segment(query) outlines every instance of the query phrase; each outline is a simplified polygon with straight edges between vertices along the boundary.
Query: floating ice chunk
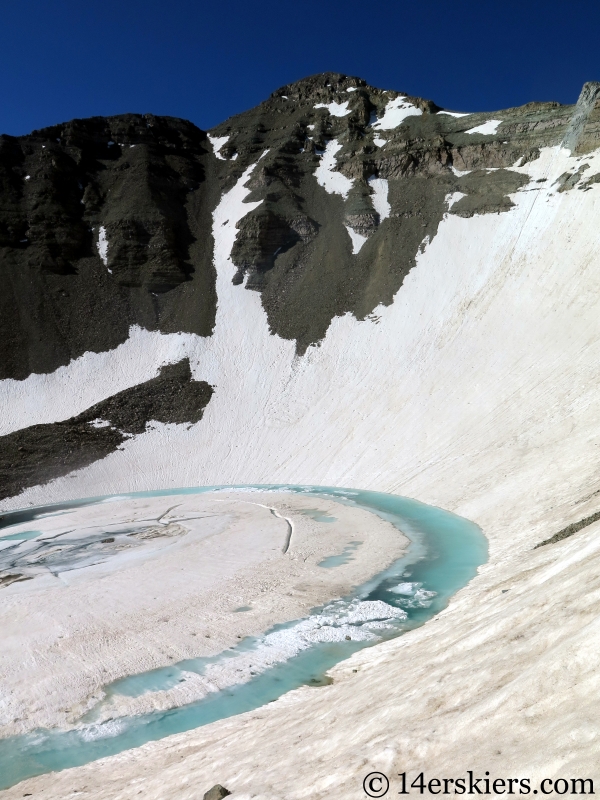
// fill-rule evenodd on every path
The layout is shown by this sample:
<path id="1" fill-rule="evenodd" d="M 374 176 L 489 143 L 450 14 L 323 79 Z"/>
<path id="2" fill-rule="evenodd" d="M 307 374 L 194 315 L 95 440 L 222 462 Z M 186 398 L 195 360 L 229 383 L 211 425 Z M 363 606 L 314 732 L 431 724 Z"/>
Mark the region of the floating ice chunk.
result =
<path id="1" fill-rule="evenodd" d="M 353 248 L 352 251 L 353 254 L 357 254 L 360 250 L 367 240 L 367 237 L 360 234 L 355 231 L 350 227 L 346 225 L 346 229 L 351 239 Z"/>
<path id="2" fill-rule="evenodd" d="M 354 182 L 339 172 L 335 171 L 336 163 L 336 153 L 343 147 L 334 139 L 327 143 L 326 148 L 321 158 L 319 165 L 314 173 L 318 183 L 329 193 L 333 193 L 340 194 L 345 200 Z"/>
<path id="3" fill-rule="evenodd" d="M 105 266 L 107 266 L 108 260 L 108 241 L 106 235 L 106 230 L 104 226 L 100 226 L 97 247 L 99 255 Z"/>
<path id="4" fill-rule="evenodd" d="M 414 594 L 415 588 L 415 584 L 411 582 L 404 582 L 388 590 L 391 592 L 397 594 L 411 596 Z"/>
<path id="5" fill-rule="evenodd" d="M 30 180 L 31 176 L 30 175 L 26 175 L 24 179 L 25 180 L 27 181 Z"/>
<path id="6" fill-rule="evenodd" d="M 407 618 L 406 611 L 381 601 L 363 601 L 356 599 L 349 602 L 344 600 L 332 602 L 320 612 L 291 624 L 269 632 L 235 650 L 224 653 L 222 657 L 203 664 L 202 675 L 207 693 L 249 681 L 252 677 L 288 660 L 319 643 L 354 641 L 352 642 L 377 642 L 382 636 L 376 632 L 395 627 Z M 102 725 L 89 726 L 85 734 L 91 738 L 101 738 L 107 734 L 110 720 Z"/>
<path id="7" fill-rule="evenodd" d="M 384 146 L 387 142 L 388 141 L 378 136 L 375 136 L 373 140 L 374 144 L 379 147 Z"/>
<path id="8" fill-rule="evenodd" d="M 365 627 L 366 627 L 371 631 L 376 630 L 392 629 L 394 626 L 392 621 L 375 621 L 371 622 L 365 623 Z"/>
<path id="9" fill-rule="evenodd" d="M 228 136 L 220 137 L 216 137 L 206 134 L 213 148 L 214 153 L 217 158 L 221 160 L 225 160 L 225 157 L 220 154 L 221 147 L 223 147 L 230 137 Z"/>
<path id="10" fill-rule="evenodd" d="M 430 591 L 420 588 L 415 592 L 413 600 L 415 605 L 423 607 L 427 607 L 431 605 L 431 599 L 438 594 L 434 591 Z"/>
<path id="11" fill-rule="evenodd" d="M 109 720 L 103 723 L 86 726 L 80 729 L 78 733 L 82 740 L 89 742 L 94 741 L 99 739 L 110 738 L 117 736 L 127 728 L 127 720 L 124 718 L 120 720 Z"/>
<path id="12" fill-rule="evenodd" d="M 346 102 L 340 103 L 333 102 L 328 104 L 320 103 L 315 105 L 314 108 L 324 108 L 328 109 L 330 114 L 338 117 L 342 117 L 350 113 L 350 109 L 348 109 L 348 105 L 349 101 L 344 101 Z"/>
<path id="13" fill-rule="evenodd" d="M 372 177 L 367 180 L 372 190 L 371 200 L 375 210 L 379 214 L 380 222 L 389 217 L 391 211 L 391 207 L 388 201 L 388 181 L 384 179 Z"/>
<path id="14" fill-rule="evenodd" d="M 458 118 L 470 115 L 472 112 L 461 113 L 457 112 L 445 111 L 446 110 L 437 112 L 439 116 L 440 115 L 442 114 L 447 115 Z"/>
<path id="15" fill-rule="evenodd" d="M 422 115 L 423 111 L 410 103 L 404 101 L 407 99 L 403 96 L 400 96 L 387 103 L 383 117 L 371 124 L 374 129 L 385 130 L 393 129 L 399 126 L 407 117 L 417 115 Z"/>
<path id="16" fill-rule="evenodd" d="M 436 592 L 423 589 L 421 583 L 404 582 L 387 590 L 392 593 L 406 597 L 406 600 L 400 601 L 405 608 L 412 608 L 427 607 L 431 605 L 432 598 L 436 596 Z"/>
<path id="17" fill-rule="evenodd" d="M 374 601 L 353 601 L 348 609 L 346 615 L 338 619 L 338 624 L 342 625 L 347 624 L 356 624 L 368 622 L 395 619 L 404 619 L 408 616 L 405 611 L 380 600 Z"/>
<path id="18" fill-rule="evenodd" d="M 484 123 L 464 132 L 470 134 L 493 135 L 497 133 L 498 126 L 502 123 L 502 120 L 489 120 Z"/>
<path id="19" fill-rule="evenodd" d="M 367 641 L 373 638 L 372 634 L 368 631 L 347 625 L 333 626 L 328 626 L 324 625 L 309 631 L 305 632 L 303 637 L 305 641 L 311 643 L 318 642 L 322 643 L 327 642 L 339 642 L 343 641 L 347 638 L 357 641 Z"/>

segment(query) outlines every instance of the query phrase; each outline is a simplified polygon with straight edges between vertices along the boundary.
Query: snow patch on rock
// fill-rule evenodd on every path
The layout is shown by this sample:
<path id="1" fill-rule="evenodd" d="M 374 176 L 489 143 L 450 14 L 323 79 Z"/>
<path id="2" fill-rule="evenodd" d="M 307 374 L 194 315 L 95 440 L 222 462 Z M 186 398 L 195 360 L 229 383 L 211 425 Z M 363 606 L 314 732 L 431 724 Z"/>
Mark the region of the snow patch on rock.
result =
<path id="1" fill-rule="evenodd" d="M 317 109 L 322 108 L 326 108 L 332 116 L 342 117 L 347 115 L 351 112 L 348 106 L 349 101 L 344 101 L 343 103 L 339 103 L 333 102 L 328 104 L 322 103 L 317 104 L 313 107 Z"/>
<path id="2" fill-rule="evenodd" d="M 374 129 L 384 130 L 388 130 L 396 128 L 408 117 L 422 115 L 423 111 L 409 102 L 405 102 L 406 98 L 404 96 L 400 96 L 387 103 L 384 114 L 381 118 L 371 124 Z"/>
<path id="3" fill-rule="evenodd" d="M 454 204 L 467 195 L 465 193 L 458 191 L 447 194 L 445 199 L 447 204 L 448 210 L 450 210 Z"/>
<path id="4" fill-rule="evenodd" d="M 448 115 L 457 118 L 459 118 L 470 115 L 470 112 L 462 113 L 443 110 L 438 112 L 437 111 L 438 115 Z"/>
<path id="5" fill-rule="evenodd" d="M 463 171 L 456 169 L 452 164 L 451 169 L 453 173 L 456 177 L 461 177 L 470 173 L 473 170 L 463 170 Z"/>
<path id="6" fill-rule="evenodd" d="M 229 139 L 229 136 L 217 137 L 207 134 L 208 139 L 212 146 L 215 156 L 220 160 L 226 160 L 224 156 L 219 153 L 221 149 Z"/>
<path id="7" fill-rule="evenodd" d="M 108 263 L 108 241 L 106 235 L 106 228 L 100 225 L 97 245 L 97 249 L 101 259 L 106 267 Z M 109 272 L 113 272 L 110 269 Z"/>
<path id="8" fill-rule="evenodd" d="M 365 243 L 366 243 L 367 239 L 368 238 L 360 234 L 355 231 L 350 227 L 346 225 L 346 229 L 349 235 L 352 242 L 352 253 L 357 254 Z"/>
<path id="9" fill-rule="evenodd" d="M 388 198 L 388 179 L 378 178 L 373 176 L 367 180 L 372 190 L 371 200 L 375 211 L 379 214 L 380 222 L 389 217 L 391 212 L 391 207 Z"/>
<path id="10" fill-rule="evenodd" d="M 502 122 L 502 120 L 489 120 L 484 123 L 480 125 L 465 131 L 465 133 L 470 134 L 492 135 L 496 134 L 499 126 Z"/>
<path id="11" fill-rule="evenodd" d="M 337 165 L 336 158 L 336 154 L 342 149 L 342 145 L 335 138 L 327 143 L 326 148 L 321 158 L 319 165 L 314 173 L 318 183 L 329 193 L 335 193 L 341 195 L 345 200 L 353 184 L 352 180 L 335 170 Z"/>

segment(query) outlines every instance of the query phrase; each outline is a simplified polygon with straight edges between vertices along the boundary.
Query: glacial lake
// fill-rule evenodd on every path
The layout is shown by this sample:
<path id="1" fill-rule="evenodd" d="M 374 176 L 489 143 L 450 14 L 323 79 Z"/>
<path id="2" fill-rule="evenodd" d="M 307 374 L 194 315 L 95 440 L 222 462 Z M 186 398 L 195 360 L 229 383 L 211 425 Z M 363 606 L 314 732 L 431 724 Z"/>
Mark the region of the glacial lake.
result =
<path id="1" fill-rule="evenodd" d="M 377 492 L 317 486 L 286 485 L 218 486 L 135 493 L 118 497 L 178 496 L 228 489 L 250 489 L 294 492 L 307 495 L 307 512 L 311 496 L 326 497 L 340 503 L 358 506 L 389 522 L 409 538 L 410 543 L 404 555 L 385 570 L 354 590 L 351 596 L 312 611 L 310 617 L 276 626 L 261 637 L 253 637 L 215 657 L 194 659 L 125 678 L 104 688 L 106 693 L 133 696 L 174 686 L 187 671 L 202 673 L 211 663 L 259 652 L 282 635 L 301 643 L 290 658 L 256 674 L 251 680 L 210 694 L 202 700 L 169 710 L 95 723 L 91 713 L 73 730 L 45 729 L 0 740 L 0 789 L 8 788 L 29 777 L 78 766 L 175 734 L 260 707 L 301 686 L 318 686 L 328 683 L 325 672 L 360 649 L 394 638 L 425 623 L 447 605 L 450 598 L 476 575 L 478 567 L 487 560 L 487 540 L 477 525 L 452 513 L 400 496 Z M 110 499 L 104 496 L 5 513 L 0 520 L 0 541 L 10 539 L 10 526 Z M 335 631 L 336 627 L 355 630 L 358 635 L 331 641 L 308 642 L 302 632 L 326 625 Z M 384 620 L 360 611 L 376 609 L 384 604 L 396 610 Z M 331 568 L 353 554 L 344 552 L 322 566 Z"/>

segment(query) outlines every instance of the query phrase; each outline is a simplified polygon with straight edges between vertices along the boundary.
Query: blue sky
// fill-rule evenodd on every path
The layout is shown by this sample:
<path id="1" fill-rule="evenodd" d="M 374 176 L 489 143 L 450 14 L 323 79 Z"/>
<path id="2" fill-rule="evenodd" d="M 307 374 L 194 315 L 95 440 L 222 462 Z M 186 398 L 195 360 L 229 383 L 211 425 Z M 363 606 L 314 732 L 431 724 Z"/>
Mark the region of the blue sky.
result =
<path id="1" fill-rule="evenodd" d="M 244 1 L 132 0 L 60 0 L 52 3 L 39 0 L 4 1 L 0 19 L 0 132 L 16 135 L 76 117 L 136 112 L 181 116 L 205 129 L 259 102 L 281 85 L 314 73 L 331 70 L 362 77 L 371 84 L 433 99 L 442 106 L 456 110 L 494 110 L 538 99 L 574 103 L 585 80 L 600 80 L 600 2 L 573 0 L 569 3 L 534 0 L 443 0 L 390 1 L 325 0 L 315 3 L 266 0 Z"/>

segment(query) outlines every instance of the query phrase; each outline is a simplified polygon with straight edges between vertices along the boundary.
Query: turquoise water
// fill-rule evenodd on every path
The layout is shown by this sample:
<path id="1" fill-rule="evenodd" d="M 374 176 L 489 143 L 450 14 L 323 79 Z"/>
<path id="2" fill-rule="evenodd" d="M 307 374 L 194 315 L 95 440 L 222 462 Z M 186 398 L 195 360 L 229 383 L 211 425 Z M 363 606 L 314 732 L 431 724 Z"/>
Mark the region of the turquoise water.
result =
<path id="1" fill-rule="evenodd" d="M 318 566 L 324 568 L 332 568 L 346 564 L 350 562 L 356 550 L 362 543 L 361 541 L 353 541 L 339 554 L 327 557 L 317 564 Z"/>
<path id="2" fill-rule="evenodd" d="M 25 531 L 17 533 L 10 535 L 6 535 L 0 536 L 0 542 L 5 541 L 13 540 L 18 541 L 24 541 L 33 539 L 40 535 L 41 535 L 41 531 L 33 530 L 31 531 Z"/>
<path id="3" fill-rule="evenodd" d="M 0 740 L 0 789 L 7 788 L 28 777 L 76 766 L 221 719 L 255 709 L 302 685 L 322 685 L 327 682 L 324 673 L 340 661 L 374 642 L 351 640 L 316 643 L 292 658 L 256 675 L 248 682 L 219 691 L 200 701 L 164 712 L 115 719 L 102 723 L 87 722 L 70 731 L 44 730 Z M 139 493 L 127 496 L 140 497 L 194 494 L 226 488 L 248 488 L 280 490 L 334 498 L 337 502 L 359 506 L 390 522 L 411 539 L 407 554 L 356 590 L 352 596 L 361 600 L 380 600 L 406 612 L 406 618 L 381 631 L 377 641 L 392 638 L 420 625 L 444 608 L 452 595 L 470 581 L 487 558 L 487 542 L 477 525 L 450 513 L 403 497 L 375 492 L 313 486 L 268 485 L 252 487 L 208 487 Z M 209 665 L 259 648 L 260 638 L 246 640 L 216 657 L 190 660 L 165 668 L 127 677 L 106 688 L 107 696 L 122 694 L 132 696 L 173 686 L 184 678 L 183 671 L 202 672 Z M 41 515 L 100 502 L 107 498 L 92 498 L 87 500 L 6 514 L 0 521 L 0 527 L 32 520 Z M 297 622 L 274 627 L 275 632 L 292 628 Z"/>
<path id="4" fill-rule="evenodd" d="M 335 522 L 337 518 L 326 514 L 326 513 L 318 509 L 300 509 L 299 513 L 309 517 L 314 520 L 323 523 L 330 523 Z"/>

